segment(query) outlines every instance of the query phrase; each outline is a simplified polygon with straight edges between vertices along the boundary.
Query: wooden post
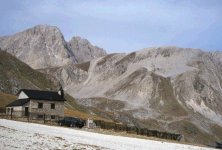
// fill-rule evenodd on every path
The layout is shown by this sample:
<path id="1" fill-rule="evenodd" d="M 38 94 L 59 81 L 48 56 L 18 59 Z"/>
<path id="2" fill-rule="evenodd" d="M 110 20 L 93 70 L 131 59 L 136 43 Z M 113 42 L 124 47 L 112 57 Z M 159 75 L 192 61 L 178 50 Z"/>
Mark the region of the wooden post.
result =
<path id="1" fill-rule="evenodd" d="M 44 123 L 45 125 L 45 114 L 43 115 Z"/>
<path id="2" fill-rule="evenodd" d="M 12 121 L 12 116 L 13 110 L 11 107 L 11 119 Z"/>
<path id="3" fill-rule="evenodd" d="M 27 115 L 28 119 L 27 117 L 29 123 L 29 110 L 28 112 L 28 117 Z"/>

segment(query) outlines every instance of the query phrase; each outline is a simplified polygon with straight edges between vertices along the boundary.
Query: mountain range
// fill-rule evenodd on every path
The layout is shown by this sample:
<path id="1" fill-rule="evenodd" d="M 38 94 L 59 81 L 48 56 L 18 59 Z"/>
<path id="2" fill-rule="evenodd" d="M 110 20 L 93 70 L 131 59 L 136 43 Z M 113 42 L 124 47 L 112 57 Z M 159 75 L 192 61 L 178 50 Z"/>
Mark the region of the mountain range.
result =
<path id="1" fill-rule="evenodd" d="M 94 58 L 106 55 L 106 52 L 102 49 L 98 47 L 91 45 L 88 40 L 78 37 L 74 37 L 68 42 L 65 41 L 64 37 L 58 28 L 53 26 L 41 25 L 37 25 L 37 26 L 15 34 L 11 36 L 5 36 L 0 38 L 0 48 L 5 51 L 11 54 L 30 66 L 34 69 L 38 69 L 54 67 L 63 66 L 70 63 L 79 63 L 90 60 Z"/>
<path id="2" fill-rule="evenodd" d="M 68 42 L 66 42 L 60 30 L 56 27 L 44 25 L 39 25 L 19 33 L 10 36 L 0 37 L 0 48 L 6 52 L 1 52 L 2 60 L 7 55 L 8 57 L 21 60 L 25 64 L 21 67 L 17 66 L 18 63 L 11 63 L 11 59 L 5 59 L 4 63 L 0 60 L 2 79 L 0 76 L 0 89 L 2 92 L 14 94 L 18 89 L 27 87 L 34 88 L 28 84 L 35 82 L 39 84 L 44 83 L 52 85 L 60 83 L 68 94 L 75 98 L 75 102 L 87 109 L 91 112 L 104 118 L 109 119 L 131 125 L 164 131 L 180 133 L 184 135 L 184 140 L 191 143 L 212 144 L 216 141 L 222 142 L 222 56 L 222 52 L 208 52 L 198 49 L 171 47 L 157 47 L 144 49 L 127 54 L 123 53 L 107 54 L 105 50 L 91 44 L 88 40 L 78 37 L 74 37 Z M 17 83 L 13 84 L 15 74 L 19 71 L 22 77 L 16 78 Z M 48 81 L 36 81 L 39 77 L 43 76 Z M 3 84 L 5 80 L 10 81 L 10 84 Z M 38 85 L 39 89 L 48 87 Z M 28 68 L 21 71 L 17 68 Z M 11 66 L 4 69 L 7 64 Z"/>

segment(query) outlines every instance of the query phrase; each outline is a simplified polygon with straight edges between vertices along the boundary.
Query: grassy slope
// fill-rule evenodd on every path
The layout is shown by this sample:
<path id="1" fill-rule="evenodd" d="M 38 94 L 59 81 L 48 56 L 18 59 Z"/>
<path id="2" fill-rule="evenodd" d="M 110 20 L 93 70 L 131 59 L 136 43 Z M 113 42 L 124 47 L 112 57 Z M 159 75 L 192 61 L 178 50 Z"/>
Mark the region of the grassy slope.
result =
<path id="1" fill-rule="evenodd" d="M 210 134 L 205 132 L 199 128 L 194 124 L 191 122 L 187 120 L 182 120 L 180 121 L 171 123 L 170 125 L 169 123 L 169 128 L 175 131 L 179 132 L 183 134 L 186 142 L 193 143 L 197 143 L 207 145 L 212 145 L 216 141 L 215 136 L 214 136 Z"/>
<path id="2" fill-rule="evenodd" d="M 50 89 L 57 89 L 56 84 L 51 81 L 52 80 L 47 79 L 46 75 L 34 70 L 27 65 L 6 52 L 0 50 L 0 73 L 1 71 L 0 78 L 0 91 L 4 92 L 5 93 L 15 94 L 19 89 L 23 88 L 40 89 L 45 89 L 43 90 Z"/>
<path id="3" fill-rule="evenodd" d="M 77 103 L 74 98 L 70 96 L 67 94 L 66 93 L 65 98 L 67 101 L 65 103 L 65 109 L 64 114 L 65 112 L 65 116 L 69 116 L 78 117 L 83 119 L 87 119 L 88 118 L 98 120 L 111 121 L 113 120 L 107 119 L 104 117 L 101 116 L 103 115 L 97 115 L 99 114 L 92 111 L 88 108 L 84 106 L 77 104 Z"/>
<path id="4" fill-rule="evenodd" d="M 0 107 L 4 107 L 8 104 L 15 100 L 17 97 L 13 95 L 2 93 L 0 91 Z"/>

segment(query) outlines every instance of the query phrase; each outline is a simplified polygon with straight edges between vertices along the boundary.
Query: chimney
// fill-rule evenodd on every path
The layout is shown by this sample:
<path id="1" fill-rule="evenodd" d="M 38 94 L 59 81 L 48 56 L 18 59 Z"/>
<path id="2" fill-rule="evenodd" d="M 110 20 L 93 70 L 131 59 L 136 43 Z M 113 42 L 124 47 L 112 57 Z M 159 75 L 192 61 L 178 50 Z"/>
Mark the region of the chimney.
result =
<path id="1" fill-rule="evenodd" d="M 64 91 L 62 87 L 63 86 L 61 86 L 58 92 L 58 94 L 62 97 L 60 98 L 64 99 Z"/>

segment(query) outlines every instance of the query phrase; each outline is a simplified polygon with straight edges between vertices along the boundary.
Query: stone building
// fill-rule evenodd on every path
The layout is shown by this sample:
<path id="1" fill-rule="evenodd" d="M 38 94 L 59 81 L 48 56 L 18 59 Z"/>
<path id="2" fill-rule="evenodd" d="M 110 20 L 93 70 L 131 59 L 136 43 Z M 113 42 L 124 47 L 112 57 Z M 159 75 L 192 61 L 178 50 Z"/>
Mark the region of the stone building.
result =
<path id="1" fill-rule="evenodd" d="M 65 102 L 64 96 L 64 92 L 62 88 L 57 92 L 49 91 L 32 90 L 26 89 L 22 89 L 17 93 L 18 99 L 14 101 L 6 106 L 6 114 L 18 117 L 28 117 L 31 119 L 39 119 L 52 120 L 64 117 L 64 100 Z"/>

